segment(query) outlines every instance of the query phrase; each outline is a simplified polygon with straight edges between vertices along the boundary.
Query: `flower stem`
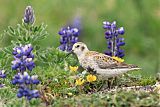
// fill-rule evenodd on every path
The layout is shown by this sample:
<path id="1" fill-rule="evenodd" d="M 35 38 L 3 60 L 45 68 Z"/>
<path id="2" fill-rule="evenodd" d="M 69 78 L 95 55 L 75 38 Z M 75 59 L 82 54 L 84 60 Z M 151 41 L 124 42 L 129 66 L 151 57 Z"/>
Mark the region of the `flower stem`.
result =
<path id="1" fill-rule="evenodd" d="M 27 99 L 26 98 L 22 98 L 23 103 L 23 107 L 29 107 L 29 103 Z"/>

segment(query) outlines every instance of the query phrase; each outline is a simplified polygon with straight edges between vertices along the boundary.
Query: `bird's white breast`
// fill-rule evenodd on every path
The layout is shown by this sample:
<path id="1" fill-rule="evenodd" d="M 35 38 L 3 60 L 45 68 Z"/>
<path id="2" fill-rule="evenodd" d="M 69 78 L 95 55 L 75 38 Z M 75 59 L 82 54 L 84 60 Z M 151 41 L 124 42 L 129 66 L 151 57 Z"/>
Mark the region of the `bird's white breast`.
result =
<path id="1" fill-rule="evenodd" d="M 97 72 L 98 74 L 103 76 L 107 78 L 114 77 L 120 75 L 129 71 L 135 70 L 139 70 L 141 68 L 122 68 L 118 69 L 97 69 Z"/>
<path id="2" fill-rule="evenodd" d="M 93 69 L 96 69 L 98 65 L 96 65 L 98 64 L 94 62 L 96 61 L 94 61 L 92 56 L 87 56 L 89 57 L 82 57 L 78 58 L 80 63 L 83 68 L 87 69 L 89 67 Z"/>

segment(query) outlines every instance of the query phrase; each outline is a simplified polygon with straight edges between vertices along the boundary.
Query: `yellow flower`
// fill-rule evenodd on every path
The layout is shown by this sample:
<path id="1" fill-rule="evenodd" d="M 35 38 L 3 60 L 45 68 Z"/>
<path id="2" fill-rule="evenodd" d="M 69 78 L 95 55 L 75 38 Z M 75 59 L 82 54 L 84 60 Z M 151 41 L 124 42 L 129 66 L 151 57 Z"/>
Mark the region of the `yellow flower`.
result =
<path id="1" fill-rule="evenodd" d="M 77 79 L 75 84 L 77 85 L 81 85 L 86 81 L 84 79 L 80 78 L 78 79 Z"/>
<path id="2" fill-rule="evenodd" d="M 91 74 L 87 76 L 87 81 L 90 82 L 96 81 L 97 77 L 95 75 L 91 75 Z"/>
<path id="3" fill-rule="evenodd" d="M 124 59 L 118 58 L 120 57 L 113 56 L 111 57 L 119 62 L 124 62 Z"/>
<path id="4" fill-rule="evenodd" d="M 70 92 L 66 94 L 70 95 L 68 96 L 70 96 L 74 95 Z"/>
<path id="5" fill-rule="evenodd" d="M 69 66 L 70 71 L 75 72 L 78 70 L 78 66 Z"/>

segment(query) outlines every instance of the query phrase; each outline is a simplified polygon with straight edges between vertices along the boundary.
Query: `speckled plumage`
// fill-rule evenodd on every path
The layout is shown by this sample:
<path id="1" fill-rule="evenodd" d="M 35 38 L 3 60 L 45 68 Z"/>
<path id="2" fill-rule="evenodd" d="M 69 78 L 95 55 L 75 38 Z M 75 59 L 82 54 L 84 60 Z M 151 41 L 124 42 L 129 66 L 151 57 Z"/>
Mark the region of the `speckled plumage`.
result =
<path id="1" fill-rule="evenodd" d="M 113 77 L 124 73 L 128 71 L 135 70 L 141 69 L 137 67 L 137 66 L 129 64 L 125 64 L 124 62 L 121 62 L 107 55 L 100 53 L 99 53 L 95 51 L 89 51 L 87 47 L 84 43 L 80 42 L 79 42 L 75 44 L 74 44 L 72 49 L 75 54 L 76 54 L 81 65 L 84 69 L 86 69 L 90 68 L 94 70 L 99 74 L 106 77 Z"/>

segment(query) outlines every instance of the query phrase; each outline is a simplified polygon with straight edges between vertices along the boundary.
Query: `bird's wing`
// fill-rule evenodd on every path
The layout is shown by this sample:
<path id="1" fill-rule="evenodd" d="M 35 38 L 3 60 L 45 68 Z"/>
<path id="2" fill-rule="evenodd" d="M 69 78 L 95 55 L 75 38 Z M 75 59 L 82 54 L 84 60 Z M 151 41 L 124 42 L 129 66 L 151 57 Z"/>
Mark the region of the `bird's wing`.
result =
<path id="1" fill-rule="evenodd" d="M 136 66 L 128 64 L 126 64 L 115 59 L 107 55 L 100 53 L 93 55 L 93 59 L 97 64 L 99 68 L 104 69 L 109 69 L 124 68 L 132 68 L 136 67 Z"/>
<path id="2" fill-rule="evenodd" d="M 98 52 L 94 51 L 89 51 L 85 53 L 86 58 L 87 57 L 92 56 L 99 54 Z"/>

